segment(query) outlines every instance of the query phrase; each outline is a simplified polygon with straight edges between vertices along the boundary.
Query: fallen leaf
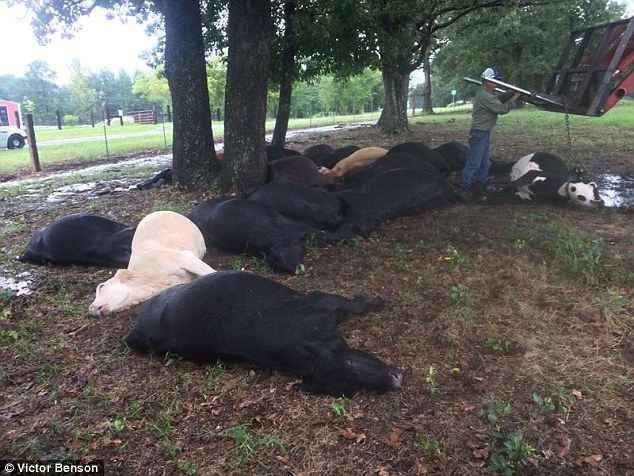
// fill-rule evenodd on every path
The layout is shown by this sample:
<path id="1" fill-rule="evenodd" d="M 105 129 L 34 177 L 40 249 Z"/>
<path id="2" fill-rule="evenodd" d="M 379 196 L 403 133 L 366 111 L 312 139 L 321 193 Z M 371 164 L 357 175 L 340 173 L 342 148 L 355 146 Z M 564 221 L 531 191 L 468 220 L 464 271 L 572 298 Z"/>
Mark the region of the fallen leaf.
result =
<path id="1" fill-rule="evenodd" d="M 389 469 L 385 467 L 384 467 L 377 469 L 376 474 L 379 476 L 389 476 L 390 474 Z"/>
<path id="2" fill-rule="evenodd" d="M 316 417 L 311 420 L 311 425 L 316 426 L 322 426 L 326 424 L 327 422 L 327 420 L 325 418 L 321 417 Z"/>
<path id="3" fill-rule="evenodd" d="M 489 449 L 487 448 L 482 448 L 478 449 L 474 449 L 472 452 L 473 456 L 477 459 L 484 459 L 488 458 L 489 453 Z"/>
<path id="4" fill-rule="evenodd" d="M 258 398 L 256 399 L 252 399 L 254 400 L 247 399 L 241 402 L 234 406 L 234 408 L 240 410 L 251 406 L 260 403 L 262 400 L 262 398 Z"/>
<path id="5" fill-rule="evenodd" d="M 366 437 L 363 433 L 357 433 L 353 432 L 351 428 L 347 428 L 345 429 L 341 429 L 339 432 L 340 435 L 349 440 L 354 441 L 357 443 L 362 443 L 365 441 Z"/>
<path id="6" fill-rule="evenodd" d="M 580 458 L 574 461 L 574 464 L 579 467 L 581 467 L 585 465 L 592 467 L 596 467 L 600 463 L 603 458 L 603 455 L 599 454 L 595 454 L 595 455 L 588 456 L 586 457 Z"/>
<path id="7" fill-rule="evenodd" d="M 612 418 L 608 418 L 603 421 L 610 427 L 618 426 L 621 422 L 620 420 Z"/>
<path id="8" fill-rule="evenodd" d="M 402 437 L 405 432 L 403 428 L 396 427 L 392 429 L 390 434 L 386 437 L 384 441 L 387 446 L 394 450 L 398 450 L 403 447 Z"/>
<path id="9" fill-rule="evenodd" d="M 462 411 L 467 412 L 471 411 L 475 409 L 475 405 L 467 403 L 468 402 L 461 402 Z"/>
<path id="10" fill-rule="evenodd" d="M 572 394 L 576 399 L 582 399 L 583 397 L 582 392 L 578 390 L 574 390 L 573 389 Z"/>
<path id="11" fill-rule="evenodd" d="M 466 446 L 472 450 L 472 455 L 477 459 L 484 459 L 488 458 L 489 453 L 489 449 L 487 446 L 483 446 L 481 443 L 472 441 L 467 441 Z"/>
<path id="12" fill-rule="evenodd" d="M 557 456 L 562 459 L 566 457 L 569 453 L 572 440 L 567 436 L 563 436 L 562 439 L 562 446 L 557 452 Z"/>
<path id="13" fill-rule="evenodd" d="M 416 468 L 416 474 L 419 475 L 425 475 L 429 474 L 433 472 L 433 467 L 428 464 L 423 463 L 419 463 Z"/>

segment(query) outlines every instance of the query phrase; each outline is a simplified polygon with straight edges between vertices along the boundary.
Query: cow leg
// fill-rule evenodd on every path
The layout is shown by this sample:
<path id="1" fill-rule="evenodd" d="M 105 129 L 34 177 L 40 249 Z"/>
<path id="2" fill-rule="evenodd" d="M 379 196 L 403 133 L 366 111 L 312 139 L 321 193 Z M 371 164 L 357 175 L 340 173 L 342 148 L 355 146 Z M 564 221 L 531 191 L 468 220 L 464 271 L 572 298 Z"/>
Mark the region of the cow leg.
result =
<path id="1" fill-rule="evenodd" d="M 343 314 L 351 314 L 362 315 L 371 312 L 378 311 L 384 308 L 388 299 L 382 296 L 377 296 L 369 300 L 367 294 L 361 293 L 356 295 L 354 299 L 349 299 L 341 296 L 325 293 L 319 291 L 315 291 L 307 294 L 308 302 L 326 310 L 333 311 Z"/>
<path id="2" fill-rule="evenodd" d="M 191 251 L 185 251 L 166 249 L 156 254 L 156 259 L 152 262 L 150 266 L 142 266 L 146 263 L 136 263 L 134 271 L 142 274 L 147 271 L 154 275 L 159 268 L 161 276 L 172 276 L 182 278 L 190 278 L 189 274 L 198 277 L 215 272 L 216 271 L 200 259 Z"/>
<path id="3" fill-rule="evenodd" d="M 181 261 L 180 266 L 183 270 L 196 276 L 203 276 L 217 271 L 211 267 L 192 253 L 191 251 L 185 251 L 187 252 L 182 252 L 183 256 Z"/>

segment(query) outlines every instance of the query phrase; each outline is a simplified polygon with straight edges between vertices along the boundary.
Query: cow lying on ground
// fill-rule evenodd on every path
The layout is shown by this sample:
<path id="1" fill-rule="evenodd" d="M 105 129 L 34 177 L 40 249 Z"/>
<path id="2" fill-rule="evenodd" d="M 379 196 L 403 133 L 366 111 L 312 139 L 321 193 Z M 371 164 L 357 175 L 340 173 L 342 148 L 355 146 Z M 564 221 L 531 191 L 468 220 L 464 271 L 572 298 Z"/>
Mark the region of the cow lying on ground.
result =
<path id="1" fill-rule="evenodd" d="M 524 201 L 531 201 L 541 203 L 565 203 L 569 201 L 576 205 L 586 208 L 598 208 L 603 206 L 603 201 L 599 195 L 597 185 L 593 182 L 576 181 L 572 179 L 567 167 L 561 158 L 555 155 L 544 152 L 537 152 L 523 157 L 512 166 L 510 177 L 510 183 L 505 185 L 501 191 L 487 195 L 485 202 L 492 203 L 506 203 L 509 194 Z"/>
<path id="2" fill-rule="evenodd" d="M 336 181 L 341 180 L 345 175 L 364 168 L 375 162 L 380 158 L 387 154 L 388 150 L 380 147 L 369 147 L 360 149 L 343 159 L 337 162 L 330 170 L 326 171 L 324 175 Z"/>
<path id="3" fill-rule="evenodd" d="M 390 153 L 405 153 L 410 154 L 419 159 L 427 161 L 433 164 L 438 170 L 442 174 L 448 175 L 451 171 L 449 164 L 440 153 L 430 148 L 421 142 L 416 142 L 406 142 L 395 145 L 390 149 Z"/>
<path id="4" fill-rule="evenodd" d="M 290 219 L 301 222 L 317 229 L 334 229 L 339 225 L 342 219 L 341 214 L 341 203 L 335 195 L 325 190 L 291 182 L 271 182 L 261 186 L 249 195 L 249 199 L 262 203 Z"/>
<path id="5" fill-rule="evenodd" d="M 25 251 L 18 259 L 22 261 L 40 264 L 101 266 L 114 268 L 127 267 L 130 257 L 132 240 L 135 228 L 100 216 L 85 214 L 73 214 L 62 218 L 37 231 L 33 234 Z"/>
<path id="6" fill-rule="evenodd" d="M 444 158 L 448 165 L 451 172 L 456 172 L 461 171 L 464 167 L 469 150 L 467 146 L 457 142 L 447 142 L 431 150 L 439 153 Z"/>
<path id="7" fill-rule="evenodd" d="M 189 220 L 183 216 L 170 211 L 159 211 L 147 215 L 139 224 L 132 240 L 130 260 L 127 269 L 119 269 L 112 278 L 97 286 L 95 299 L 88 309 L 91 315 L 103 315 L 123 310 L 145 300 L 174 285 L 189 282 L 196 277 L 215 272 L 215 270 L 201 260 L 206 251 L 204 239 L 199 229 Z"/>
<path id="8" fill-rule="evenodd" d="M 288 156 L 272 161 L 267 164 L 267 173 L 266 182 L 286 181 L 298 183 L 312 187 L 319 187 L 330 188 L 335 186 L 335 182 L 331 179 L 326 177 L 320 172 L 318 167 L 313 160 L 304 156 L 298 155 L 296 156 Z"/>
<path id="9" fill-rule="evenodd" d="M 135 187 L 140 190 L 148 190 L 152 188 L 159 187 L 166 185 L 171 185 L 173 182 L 173 173 L 171 168 L 168 168 L 160 172 L 150 179 L 144 181 L 140 183 Z"/>
<path id="10" fill-rule="evenodd" d="M 332 239 L 348 239 L 358 235 L 366 237 L 383 222 L 399 216 L 421 212 L 427 209 L 443 205 L 452 200 L 453 196 L 450 194 L 447 179 L 442 175 L 430 176 L 416 173 L 408 169 L 394 169 L 375 176 L 360 188 L 351 191 L 337 192 L 342 204 L 344 218 L 346 222 L 332 235 Z"/>
<path id="11" fill-rule="evenodd" d="M 143 307 L 131 332 L 126 338 L 126 343 L 133 349 L 161 356 L 168 352 L 176 353 L 184 358 L 201 364 L 215 363 L 218 359 L 249 362 L 303 377 L 303 383 L 296 388 L 310 393 L 352 397 L 359 389 L 383 392 L 401 387 L 402 371 L 361 350 L 351 349 L 341 335 L 338 326 L 345 314 L 363 314 L 384 308 L 385 300 L 379 297 L 368 300 L 361 294 L 352 300 L 340 296 L 316 292 L 305 295 L 269 279 L 247 272 L 222 271 L 201 278 L 189 284 L 171 288 L 148 301 Z"/>
<path id="12" fill-rule="evenodd" d="M 310 158 L 320 167 L 324 167 L 329 169 L 333 167 L 340 161 L 344 159 L 360 149 L 357 145 L 349 145 L 336 149 L 332 150 L 330 153 L 321 155 L 314 154 Z"/>
<path id="13" fill-rule="evenodd" d="M 348 188 L 358 188 L 374 177 L 390 170 L 399 169 L 406 169 L 417 175 L 437 176 L 441 174 L 437 167 L 429 161 L 421 159 L 405 152 L 389 152 L 377 160 L 372 164 L 363 169 L 348 174 L 343 177 L 343 184 Z"/>
<path id="14" fill-rule="evenodd" d="M 274 268 L 293 274 L 302 262 L 306 251 L 306 239 L 319 231 L 314 228 L 290 219 L 267 206 L 254 200 L 237 198 L 229 199 L 222 198 L 202 203 L 195 207 L 188 216 L 202 232 L 207 243 L 225 251 L 241 253 L 264 254 L 266 261 Z"/>

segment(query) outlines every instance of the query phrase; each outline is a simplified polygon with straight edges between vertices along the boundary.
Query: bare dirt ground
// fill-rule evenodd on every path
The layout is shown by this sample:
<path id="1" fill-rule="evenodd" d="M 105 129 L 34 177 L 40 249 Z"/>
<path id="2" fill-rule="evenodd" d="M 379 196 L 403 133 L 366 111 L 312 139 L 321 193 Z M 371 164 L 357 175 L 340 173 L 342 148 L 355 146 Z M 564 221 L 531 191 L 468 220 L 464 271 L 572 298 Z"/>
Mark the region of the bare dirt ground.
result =
<path id="1" fill-rule="evenodd" d="M 4 269 L 31 272 L 32 295 L 2 296 L 0 322 L 0 458 L 40 460 L 57 459 L 103 460 L 106 475 L 248 474 L 293 475 L 467 475 L 490 474 L 553 475 L 634 475 L 634 346 L 633 341 L 634 227 L 632 209 L 606 209 L 596 212 L 542 205 L 488 206 L 466 202 L 387 222 L 368 239 L 357 243 L 311 248 L 305 260 L 305 272 L 294 277 L 272 271 L 258 259 L 209 250 L 205 260 L 216 269 L 246 268 L 303 291 L 318 290 L 349 296 L 361 290 L 390 297 L 384 312 L 347 319 L 341 330 L 352 347 L 363 348 L 404 370 L 404 388 L 382 395 L 361 392 L 352 399 L 307 395 L 294 390 L 295 377 L 247 365 L 198 366 L 171 356 L 134 355 L 122 344 L 141 306 L 106 318 L 92 318 L 86 313 L 96 285 L 111 275 L 110 269 L 39 267 L 14 261 L 35 230 L 66 214 L 85 210 L 131 224 L 153 210 L 168 208 L 185 213 L 205 197 L 168 188 L 109 194 L 87 203 L 58 203 L 31 212 L 4 213 L 1 251 Z M 382 137 L 373 127 L 306 137 L 288 145 L 301 150 L 313 143 L 383 145 L 418 139 L 432 146 L 466 137 L 466 130 L 447 124 L 413 126 L 410 135 Z M 632 173 L 631 150 L 611 150 L 609 163 L 603 149 L 583 157 L 588 170 Z M 517 159 L 536 147 L 497 133 L 492 148 L 497 159 Z M 554 141 L 549 150 L 560 153 L 564 147 Z M 4 211 L 18 204 L 3 198 Z"/>

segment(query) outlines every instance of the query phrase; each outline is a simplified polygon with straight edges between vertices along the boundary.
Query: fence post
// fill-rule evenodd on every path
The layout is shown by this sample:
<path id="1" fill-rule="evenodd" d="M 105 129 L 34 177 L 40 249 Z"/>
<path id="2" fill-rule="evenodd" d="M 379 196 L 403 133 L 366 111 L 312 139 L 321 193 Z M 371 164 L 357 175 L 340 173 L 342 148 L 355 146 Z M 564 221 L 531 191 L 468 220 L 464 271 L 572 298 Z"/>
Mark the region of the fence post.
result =
<path id="1" fill-rule="evenodd" d="M 16 122 L 16 126 L 19 130 L 22 126 L 20 120 L 20 116 L 17 110 L 15 112 L 14 110 L 14 115 Z"/>
<path id="2" fill-rule="evenodd" d="M 60 112 L 61 111 L 57 110 L 55 111 L 57 126 L 58 130 L 61 130 L 62 128 L 62 124 Z"/>
<path id="3" fill-rule="evenodd" d="M 29 151 L 31 162 L 31 166 L 33 171 L 38 172 L 42 171 L 41 170 L 34 129 L 33 118 L 32 112 L 26 115 L 26 128 L 27 138 L 29 146 Z"/>

